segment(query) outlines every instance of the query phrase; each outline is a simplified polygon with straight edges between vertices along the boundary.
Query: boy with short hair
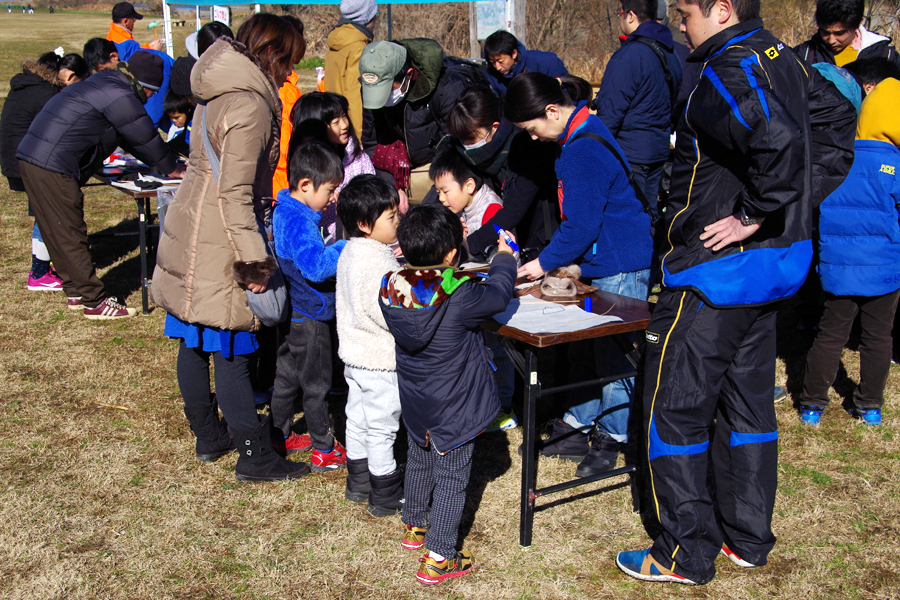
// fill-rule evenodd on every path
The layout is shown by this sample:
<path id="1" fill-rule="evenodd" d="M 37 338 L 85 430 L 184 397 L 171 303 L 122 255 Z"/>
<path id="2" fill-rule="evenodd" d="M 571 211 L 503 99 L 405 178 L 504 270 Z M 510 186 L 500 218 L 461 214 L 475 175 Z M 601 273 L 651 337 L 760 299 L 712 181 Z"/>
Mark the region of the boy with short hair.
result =
<path id="1" fill-rule="evenodd" d="M 457 538 L 472 462 L 474 437 L 485 431 L 499 412 L 500 406 L 479 323 L 504 310 L 512 297 L 516 275 L 516 261 L 504 239 L 498 239 L 499 253 L 494 257 L 487 280 L 456 272 L 459 250 L 463 243 L 463 229 L 459 219 L 443 206 L 422 205 L 411 208 L 399 225 L 397 233 L 408 266 L 385 275 L 380 292 L 380 307 L 394 340 L 402 415 L 408 434 L 408 461 L 406 466 L 403 547 L 413 549 L 428 548 L 417 574 L 417 580 L 430 585 L 467 573 L 473 565 L 470 552 L 456 552 Z"/>
<path id="2" fill-rule="evenodd" d="M 311 142 L 298 147 L 289 160 L 289 188 L 278 191 L 273 219 L 273 230 L 276 249 L 287 284 L 293 311 L 288 334 L 278 352 L 275 384 L 271 402 L 272 423 L 284 433 L 287 454 L 302 452 L 313 447 L 310 461 L 312 470 L 321 472 L 340 468 L 346 465 L 345 448 L 333 437 L 333 421 L 329 415 L 325 398 L 331 386 L 332 362 L 332 348 L 331 339 L 335 313 L 335 276 L 339 256 L 346 243 L 342 240 L 326 248 L 318 226 L 322 210 L 333 200 L 334 192 L 343 179 L 343 169 L 340 158 L 321 142 Z M 302 403 L 309 435 L 299 435 L 291 430 L 294 404 L 298 391 L 302 391 Z"/>
<path id="3" fill-rule="evenodd" d="M 373 175 L 365 174 L 354 177 L 340 193 L 337 214 L 350 238 L 341 254 L 337 267 L 336 308 L 339 358 L 345 363 L 344 373 L 349 389 L 346 408 L 347 479 L 345 497 L 354 502 L 368 502 L 367 511 L 374 516 L 383 517 L 399 513 L 403 507 L 403 471 L 398 469 L 394 457 L 393 446 L 399 426 L 400 404 L 393 340 L 379 308 L 379 291 L 384 274 L 400 267 L 390 246 L 396 242 L 399 217 L 399 196 L 395 187 Z"/>
<path id="4" fill-rule="evenodd" d="M 470 235 L 479 229 L 483 223 L 487 223 L 503 206 L 502 200 L 488 185 L 484 185 L 483 179 L 475 173 L 454 148 L 448 148 L 436 156 L 429 169 L 429 176 L 434 183 L 441 204 L 451 210 L 454 214 L 461 215 L 467 230 L 466 235 Z"/>
<path id="5" fill-rule="evenodd" d="M 537 71 L 553 77 L 569 74 L 563 62 L 555 53 L 528 49 L 513 35 L 506 31 L 496 31 L 485 40 L 483 56 L 487 63 L 487 75 L 492 89 L 500 98 L 504 95 L 509 84 L 516 75 L 526 71 Z"/>
<path id="6" fill-rule="evenodd" d="M 167 137 L 167 144 L 171 150 L 185 156 L 189 156 L 190 134 L 195 105 L 190 97 L 180 96 L 171 90 L 165 94 L 164 111 L 171 120 L 172 124 Z"/>

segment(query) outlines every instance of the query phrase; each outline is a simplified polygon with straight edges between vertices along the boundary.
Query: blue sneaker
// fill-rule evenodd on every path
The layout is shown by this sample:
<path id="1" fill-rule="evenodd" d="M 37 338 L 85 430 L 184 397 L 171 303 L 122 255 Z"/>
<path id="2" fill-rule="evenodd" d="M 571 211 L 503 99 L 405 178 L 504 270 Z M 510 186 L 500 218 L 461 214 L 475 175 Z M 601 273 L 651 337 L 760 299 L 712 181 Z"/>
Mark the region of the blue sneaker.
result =
<path id="1" fill-rule="evenodd" d="M 881 409 L 863 409 L 853 406 L 848 412 L 855 418 L 860 419 L 865 425 L 882 425 L 882 420 Z"/>
<path id="2" fill-rule="evenodd" d="M 673 582 L 688 585 L 697 585 L 696 582 L 679 575 L 668 569 L 653 559 L 649 549 L 621 552 L 617 555 L 616 564 L 625 573 L 637 579 L 648 581 Z"/>
<path id="3" fill-rule="evenodd" d="M 817 406 L 801 406 L 800 414 L 802 423 L 808 425 L 815 426 L 819 425 L 823 409 Z"/>

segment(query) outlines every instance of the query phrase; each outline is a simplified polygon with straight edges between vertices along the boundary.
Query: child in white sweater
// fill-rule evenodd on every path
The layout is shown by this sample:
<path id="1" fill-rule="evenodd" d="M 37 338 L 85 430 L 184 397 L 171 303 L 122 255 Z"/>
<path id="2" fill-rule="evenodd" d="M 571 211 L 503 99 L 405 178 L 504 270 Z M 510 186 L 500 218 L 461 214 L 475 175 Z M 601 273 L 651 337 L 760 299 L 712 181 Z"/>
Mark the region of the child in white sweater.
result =
<path id="1" fill-rule="evenodd" d="M 379 292 L 384 274 L 400 267 L 389 245 L 397 241 L 396 231 L 399 218 L 399 197 L 395 188 L 373 175 L 365 174 L 353 178 L 339 194 L 337 215 L 350 237 L 337 264 L 336 311 L 339 356 L 345 365 L 344 375 L 349 387 L 346 415 L 347 480 L 345 498 L 355 502 L 368 502 L 367 509 L 374 516 L 389 516 L 399 513 L 403 506 L 403 474 L 394 461 L 393 448 L 401 414 L 393 337 L 388 330 L 379 306 Z"/>

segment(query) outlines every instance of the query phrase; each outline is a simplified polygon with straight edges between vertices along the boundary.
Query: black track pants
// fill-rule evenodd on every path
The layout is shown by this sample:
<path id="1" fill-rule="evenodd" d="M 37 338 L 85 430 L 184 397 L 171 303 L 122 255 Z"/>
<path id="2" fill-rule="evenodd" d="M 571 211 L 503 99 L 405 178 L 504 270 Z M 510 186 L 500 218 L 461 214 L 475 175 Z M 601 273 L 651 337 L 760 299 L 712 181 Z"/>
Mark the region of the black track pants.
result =
<path id="1" fill-rule="evenodd" d="M 776 352 L 774 307 L 718 309 L 705 304 L 699 296 L 689 291 L 664 291 L 660 296 L 646 333 L 644 401 L 652 506 L 663 527 L 663 534 L 653 543 L 652 554 L 657 561 L 696 582 L 705 583 L 715 576 L 714 561 L 724 541 L 742 559 L 757 565 L 765 564 L 775 541 L 771 526 L 777 479 L 777 424 L 772 397 Z M 710 457 L 712 462 L 712 481 L 708 481 Z"/>

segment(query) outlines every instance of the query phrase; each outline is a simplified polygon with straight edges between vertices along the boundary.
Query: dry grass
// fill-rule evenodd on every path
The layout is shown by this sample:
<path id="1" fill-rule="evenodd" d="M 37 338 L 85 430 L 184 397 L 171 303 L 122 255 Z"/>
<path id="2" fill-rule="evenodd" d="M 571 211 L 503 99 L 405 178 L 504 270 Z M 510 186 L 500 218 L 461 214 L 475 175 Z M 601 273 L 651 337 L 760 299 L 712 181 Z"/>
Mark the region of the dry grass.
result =
<path id="1" fill-rule="evenodd" d="M 746 572 L 720 559 L 718 578 L 697 589 L 640 583 L 621 574 L 613 565 L 616 551 L 648 546 L 649 540 L 623 486 L 596 493 L 583 487 L 568 496 L 586 496 L 576 502 L 547 498 L 557 505 L 537 513 L 534 545 L 526 551 L 517 546 L 520 463 L 514 450 L 521 440 L 520 430 L 479 438 L 466 547 L 477 557 L 476 573 L 432 590 L 415 583 L 416 554 L 399 548 L 400 518 L 376 519 L 344 500 L 342 474 L 314 474 L 294 483 L 250 485 L 235 482 L 232 456 L 211 465 L 197 463 L 175 380 L 175 343 L 162 338 L 163 311 L 124 322 L 94 323 L 66 310 L 61 295 L 26 291 L 31 226 L 24 195 L 9 192 L 5 180 L 0 185 L 0 540 L 0 598 L 80 599 L 97 598 L 479 598 L 539 599 L 588 598 L 891 598 L 900 596 L 900 489 L 897 367 L 891 368 L 884 427 L 864 430 L 833 405 L 819 430 L 802 429 L 789 404 L 777 407 L 781 433 L 780 483 L 774 525 L 779 540 L 768 567 Z M 61 43 L 74 46 L 105 31 L 105 18 L 66 14 L 65 20 L 45 17 L 38 32 L 23 31 L 0 14 L 0 81 L 7 82 L 20 59 Z M 93 252 L 107 287 L 139 306 L 136 237 L 94 238 Z M 133 203 L 106 187 L 85 188 L 89 231 L 135 228 Z M 790 312 L 782 320 L 778 381 L 795 389 L 811 336 L 796 332 Z M 573 464 L 543 459 L 539 479 L 544 485 L 571 477 Z M 857 352 L 845 351 L 846 376 L 837 387 L 845 397 L 858 374 Z"/>

